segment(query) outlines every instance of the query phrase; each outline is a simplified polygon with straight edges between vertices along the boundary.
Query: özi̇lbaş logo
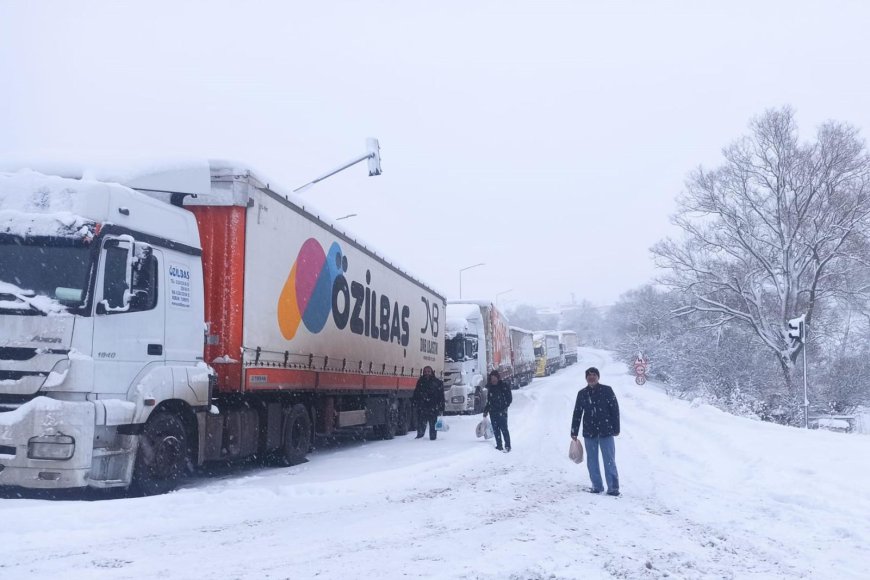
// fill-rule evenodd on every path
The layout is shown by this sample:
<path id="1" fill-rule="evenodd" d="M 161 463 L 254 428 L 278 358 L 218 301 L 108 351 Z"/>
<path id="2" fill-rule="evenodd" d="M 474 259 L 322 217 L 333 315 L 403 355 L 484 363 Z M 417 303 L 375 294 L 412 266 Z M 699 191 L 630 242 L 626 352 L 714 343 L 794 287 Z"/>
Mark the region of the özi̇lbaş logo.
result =
<path id="1" fill-rule="evenodd" d="M 285 339 L 291 340 L 295 337 L 301 322 L 311 334 L 317 334 L 324 328 L 331 313 L 337 329 L 343 330 L 348 327 L 351 332 L 387 342 L 393 342 L 406 347 L 409 342 L 409 324 L 410 308 L 393 301 L 384 294 L 379 295 L 371 286 L 371 270 L 366 271 L 365 285 L 359 282 L 347 280 L 348 261 L 337 242 L 333 242 L 327 253 L 316 239 L 310 238 L 303 243 L 279 297 L 277 309 L 279 327 Z"/>

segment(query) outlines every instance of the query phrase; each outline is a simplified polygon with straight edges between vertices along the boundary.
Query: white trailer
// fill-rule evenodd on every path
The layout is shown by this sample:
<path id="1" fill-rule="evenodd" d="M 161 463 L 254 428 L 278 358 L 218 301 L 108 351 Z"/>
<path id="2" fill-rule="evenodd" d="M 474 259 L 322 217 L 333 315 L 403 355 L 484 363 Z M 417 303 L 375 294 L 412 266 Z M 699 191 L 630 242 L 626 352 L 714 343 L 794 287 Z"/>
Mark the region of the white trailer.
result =
<path id="1" fill-rule="evenodd" d="M 536 360 L 536 377 L 542 377 L 549 376 L 563 366 L 560 348 L 559 337 L 557 333 L 553 331 L 537 332 L 533 336 L 534 344 L 534 349 Z"/>
<path id="2" fill-rule="evenodd" d="M 534 334 L 530 331 L 512 326 L 510 327 L 511 343 L 511 351 L 514 376 L 513 386 L 518 387 L 528 385 L 534 378 L 536 371 L 536 362 L 534 350 Z"/>
<path id="3" fill-rule="evenodd" d="M 112 176 L 128 186 L 80 178 L 82 173 L 64 169 L 64 177 L 25 171 L 0 176 L 0 485 L 45 488 L 136 486 L 146 494 L 168 490 L 194 465 L 260 456 L 287 464 L 303 460 L 315 436 L 347 429 L 367 429 L 387 439 L 407 431 L 412 420 L 411 395 L 423 365 L 443 374 L 444 298 L 246 168 L 216 163 L 202 163 Z"/>

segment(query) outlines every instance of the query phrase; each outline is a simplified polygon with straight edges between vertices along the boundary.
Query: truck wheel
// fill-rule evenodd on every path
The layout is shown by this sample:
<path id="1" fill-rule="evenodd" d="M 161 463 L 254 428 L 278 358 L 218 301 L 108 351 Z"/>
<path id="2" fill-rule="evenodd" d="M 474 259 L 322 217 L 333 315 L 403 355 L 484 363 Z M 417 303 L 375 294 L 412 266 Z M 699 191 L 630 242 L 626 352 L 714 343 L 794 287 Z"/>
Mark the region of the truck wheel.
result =
<path id="1" fill-rule="evenodd" d="M 376 438 L 387 440 L 393 439 L 398 428 L 399 417 L 398 414 L 397 401 L 394 399 L 388 399 L 387 403 L 386 418 L 386 423 L 382 425 L 378 425 L 374 427 L 373 431 Z"/>
<path id="2" fill-rule="evenodd" d="M 397 436 L 403 436 L 408 433 L 410 421 L 409 420 L 409 405 L 407 405 L 405 401 L 400 401 L 398 407 L 398 420 L 396 425 L 395 434 Z"/>
<path id="3" fill-rule="evenodd" d="M 287 465 L 294 465 L 304 461 L 311 444 L 311 421 L 307 410 L 303 404 L 296 404 L 291 407 L 285 418 L 283 437 L 283 462 Z"/>
<path id="4" fill-rule="evenodd" d="M 131 489 L 135 494 L 148 495 L 162 494 L 174 489 L 186 473 L 189 459 L 189 451 L 186 431 L 181 420 L 171 413 L 159 412 L 148 420 L 140 436 Z"/>

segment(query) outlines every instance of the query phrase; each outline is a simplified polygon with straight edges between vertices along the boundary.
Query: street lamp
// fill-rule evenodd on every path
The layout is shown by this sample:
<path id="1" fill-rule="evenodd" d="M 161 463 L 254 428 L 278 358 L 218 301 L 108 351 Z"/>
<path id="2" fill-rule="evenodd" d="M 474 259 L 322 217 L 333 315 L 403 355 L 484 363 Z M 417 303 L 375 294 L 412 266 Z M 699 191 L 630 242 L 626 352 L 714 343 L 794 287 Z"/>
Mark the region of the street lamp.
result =
<path id="1" fill-rule="evenodd" d="M 378 140 L 373 138 L 367 138 L 366 153 L 355 158 L 349 161 L 343 165 L 301 186 L 293 190 L 294 193 L 300 193 L 308 189 L 317 183 L 363 161 L 368 161 L 369 176 L 376 176 L 382 173 L 380 161 L 379 144 Z"/>
<path id="2" fill-rule="evenodd" d="M 354 213 L 350 213 L 352 214 L 348 214 L 337 218 L 336 217 L 334 221 L 338 221 L 346 219 L 357 216 L 358 215 Z"/>
<path id="3" fill-rule="evenodd" d="M 462 273 L 466 270 L 485 265 L 485 263 L 480 263 L 465 267 L 459 270 L 459 298 L 462 299 Z"/>
<path id="4" fill-rule="evenodd" d="M 503 291 L 496 294 L 496 306 L 500 305 L 499 304 L 499 296 L 509 293 L 513 291 L 513 289 L 508 289 L 510 290 Z"/>

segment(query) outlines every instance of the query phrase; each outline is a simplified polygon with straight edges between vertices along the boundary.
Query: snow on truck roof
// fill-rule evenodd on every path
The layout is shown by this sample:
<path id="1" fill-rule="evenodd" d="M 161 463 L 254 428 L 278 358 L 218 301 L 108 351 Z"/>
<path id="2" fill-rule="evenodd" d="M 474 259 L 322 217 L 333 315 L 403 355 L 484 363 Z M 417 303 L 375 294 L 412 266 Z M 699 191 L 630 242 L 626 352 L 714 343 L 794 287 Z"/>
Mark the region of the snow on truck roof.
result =
<path id="1" fill-rule="evenodd" d="M 48 159 L 34 160 L 0 161 L 0 172 L 27 171 L 48 176 L 78 180 L 94 184 L 116 183 L 149 194 L 162 194 L 181 193 L 199 196 L 184 198 L 184 205 L 247 205 L 248 199 L 246 195 L 242 198 L 231 187 L 217 193 L 213 187 L 213 181 L 250 180 L 255 187 L 273 194 L 296 207 L 372 257 L 398 273 L 443 299 L 444 293 L 426 284 L 408 268 L 386 258 L 386 254 L 357 238 L 344 227 L 331 219 L 308 200 L 283 188 L 245 164 L 229 160 L 194 158 L 179 158 L 141 161 L 102 158 L 96 161 L 80 161 L 76 162 Z"/>
<path id="2" fill-rule="evenodd" d="M 135 225 L 134 219 L 148 220 L 151 234 L 174 239 L 192 247 L 199 247 L 199 237 L 195 218 L 188 212 L 178 210 L 174 213 L 165 211 L 165 204 L 151 197 L 116 183 L 103 182 L 87 178 L 70 178 L 63 176 L 47 175 L 28 169 L 22 169 L 14 173 L 0 173 L 0 233 L 18 236 L 42 236 L 76 238 L 91 238 L 97 234 L 96 224 L 129 227 Z M 135 204 L 138 209 L 132 217 L 129 208 Z"/>

